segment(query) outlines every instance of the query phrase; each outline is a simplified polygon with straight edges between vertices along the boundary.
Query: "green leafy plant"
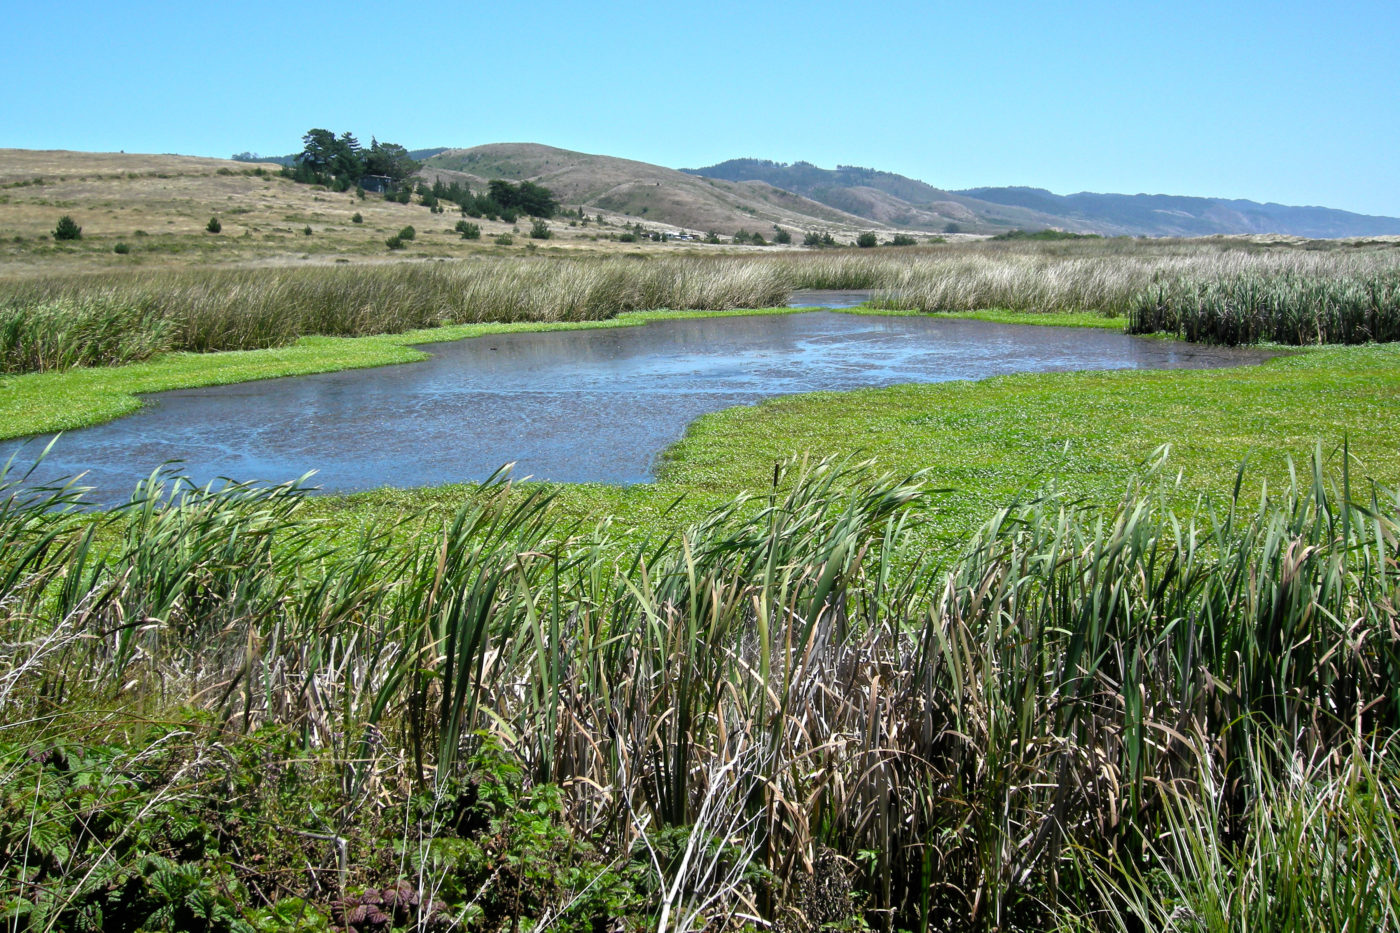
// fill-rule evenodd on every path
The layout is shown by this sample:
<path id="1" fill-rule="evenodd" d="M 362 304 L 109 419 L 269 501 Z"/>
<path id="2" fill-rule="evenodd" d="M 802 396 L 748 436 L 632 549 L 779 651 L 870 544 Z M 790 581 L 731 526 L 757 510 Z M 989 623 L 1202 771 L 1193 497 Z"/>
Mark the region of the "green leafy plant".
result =
<path id="1" fill-rule="evenodd" d="M 221 232 L 222 226 L 217 216 L 212 216 L 206 225 L 206 232 L 213 234 L 217 234 Z"/>

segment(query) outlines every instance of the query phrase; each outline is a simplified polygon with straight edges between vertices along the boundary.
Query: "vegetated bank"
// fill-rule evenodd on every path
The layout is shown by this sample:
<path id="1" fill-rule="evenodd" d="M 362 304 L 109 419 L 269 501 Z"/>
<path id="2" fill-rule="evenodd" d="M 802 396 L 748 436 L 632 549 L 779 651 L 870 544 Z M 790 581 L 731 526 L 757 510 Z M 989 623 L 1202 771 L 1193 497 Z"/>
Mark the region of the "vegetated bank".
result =
<path id="1" fill-rule="evenodd" d="M 1287 913 L 1300 929 L 1385 929 L 1400 919 L 1395 761 L 1399 500 L 1318 454 L 1294 486 L 1257 505 L 1226 496 L 1181 513 L 1168 507 L 1171 469 L 1149 468 L 1108 518 L 1055 494 L 1008 504 L 946 566 L 925 565 L 907 535 L 932 500 L 923 476 L 882 475 L 846 461 L 784 465 L 759 499 L 730 503 L 677 535 L 661 535 L 618 556 L 605 537 L 557 522 L 545 489 L 516 496 L 491 483 L 447 523 L 407 543 L 370 530 L 355 548 L 321 549 L 296 486 L 187 492 L 177 508 L 147 487 L 132 508 L 91 522 L 64 516 L 65 489 L 12 494 L 0 515 L 0 611 L 4 624 L 0 893 L 17 930 L 104 928 L 117 919 L 147 929 L 506 929 L 518 920 L 573 929 L 815 929 L 831 924 L 897 929 L 1132 929 L 1198 921 L 1209 928 L 1248 929 Z"/>
<path id="2" fill-rule="evenodd" d="M 202 352 L 284 346 L 306 335 L 350 336 L 474 322 L 597 320 L 631 310 L 752 308 L 781 305 L 795 288 L 875 289 L 878 307 L 934 312 L 989 308 L 1036 312 L 1085 311 L 1131 317 L 1136 331 L 1164 330 L 1205 339 L 1315 341 L 1388 339 L 1400 318 L 1400 251 L 1389 247 L 1271 248 L 1240 242 L 1089 240 L 1061 242 L 1000 242 L 900 249 L 791 252 L 769 256 L 563 258 L 528 257 L 347 267 L 199 270 L 153 273 L 128 272 L 21 278 L 0 282 L 0 370 L 18 372 L 128 362 L 171 350 Z M 1188 324 L 1176 309 L 1190 295 L 1216 319 L 1242 315 L 1255 323 L 1248 327 Z M 1321 315 L 1325 321 L 1311 328 L 1297 323 Z"/>

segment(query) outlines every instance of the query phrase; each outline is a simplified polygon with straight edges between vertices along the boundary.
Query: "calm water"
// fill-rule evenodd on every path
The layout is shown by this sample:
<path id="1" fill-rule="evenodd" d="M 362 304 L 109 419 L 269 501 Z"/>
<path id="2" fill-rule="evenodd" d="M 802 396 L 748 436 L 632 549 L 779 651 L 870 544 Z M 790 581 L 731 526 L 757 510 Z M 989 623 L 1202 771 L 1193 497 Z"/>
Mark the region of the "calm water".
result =
<path id="1" fill-rule="evenodd" d="M 1217 367 L 1257 362 L 1266 355 L 1081 329 L 1021 326 L 916 317 L 859 316 L 821 311 L 786 315 L 703 318 L 603 330 L 506 335 L 426 345 L 433 358 L 422 363 L 155 394 L 138 413 L 102 426 L 70 432 L 61 437 L 41 470 L 47 478 L 82 473 L 96 503 L 111 505 L 127 500 L 135 483 L 165 461 L 180 459 L 187 474 L 199 484 L 221 477 L 282 482 L 315 469 L 315 482 L 328 492 L 480 481 L 506 462 L 516 462 L 515 476 L 570 482 L 636 483 L 650 480 L 656 457 L 701 414 L 784 394 L 984 377 L 1013 372 L 1096 369 Z M 20 461 L 37 453 L 48 438 L 35 438 L 21 449 Z M 0 443 L 0 457 L 20 448 L 12 441 Z"/>

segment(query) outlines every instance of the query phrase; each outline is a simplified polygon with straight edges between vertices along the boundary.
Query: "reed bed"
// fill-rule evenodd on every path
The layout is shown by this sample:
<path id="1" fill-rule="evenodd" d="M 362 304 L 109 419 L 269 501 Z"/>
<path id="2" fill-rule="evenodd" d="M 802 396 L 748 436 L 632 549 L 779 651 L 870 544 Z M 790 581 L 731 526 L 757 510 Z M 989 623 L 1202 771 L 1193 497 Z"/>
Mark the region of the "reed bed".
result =
<path id="1" fill-rule="evenodd" d="M 162 746 L 134 756 L 163 763 L 156 777 L 89 794 L 81 826 L 113 825 L 95 817 L 197 810 L 194 777 L 245 800 L 254 774 L 327 768 L 316 785 L 336 806 L 292 804 L 274 841 L 254 819 L 205 830 L 198 848 L 149 830 L 148 851 L 83 828 L 63 811 L 42 811 L 27 790 L 0 801 L 10 814 L 30 809 L 0 841 L 0 897 L 60 926 L 133 879 L 113 853 L 163 860 L 167 888 L 191 865 L 224 865 L 211 902 L 273 909 L 285 899 L 328 916 L 387 909 L 384 891 L 415 885 L 421 916 L 488 930 L 501 910 L 580 928 L 616 920 L 680 930 L 749 925 L 815 930 L 825 922 L 866 922 L 881 929 L 1235 928 L 1276 908 L 1301 919 L 1294 928 L 1391 928 L 1399 920 L 1391 745 L 1400 714 L 1400 502 L 1391 492 L 1330 476 L 1319 455 L 1290 488 L 1252 506 L 1231 496 L 1178 515 L 1166 472 L 1152 473 L 1106 515 L 1051 494 L 1003 508 L 948 567 L 926 566 L 910 532 L 930 500 L 922 476 L 878 475 L 851 463 L 786 463 L 768 494 L 740 498 L 692 527 L 628 550 L 559 525 L 547 494 L 496 478 L 446 523 L 402 544 L 371 530 L 356 549 L 326 550 L 299 516 L 299 486 L 182 488 L 167 476 L 142 485 L 130 506 L 105 518 L 75 517 L 72 488 L 11 488 L 0 512 L 0 766 L 25 777 L 11 788 L 72 779 L 47 767 L 55 734 L 122 717 L 197 716 L 183 757 Z M 504 863 L 461 890 L 465 862 L 531 826 L 527 849 L 563 860 L 592 880 L 527 884 Z M 1343 886 L 1331 880 L 1340 852 L 1362 873 Z M 492 821 L 472 822 L 494 800 L 523 795 Z"/>
<path id="2" fill-rule="evenodd" d="M 1253 339 L 1328 340 L 1391 339 L 1396 330 L 1396 276 L 1400 274 L 1400 249 L 1267 249 L 1249 244 L 1106 241 L 1058 243 L 998 243 L 896 250 L 793 251 L 764 256 L 563 258 L 521 257 L 374 266 L 185 271 L 33 278 L 0 283 L 0 366 L 11 372 L 128 362 L 167 350 L 242 350 L 286 345 L 305 335 L 360 336 L 456 323 L 601 320 L 635 309 L 716 310 L 784 305 L 797 288 L 873 289 L 877 307 L 934 312 L 995 308 L 1034 312 L 1089 311 L 1133 318 L 1134 327 L 1229 341 Z"/>
<path id="3" fill-rule="evenodd" d="M 1164 332 L 1188 340 L 1236 345 L 1269 342 L 1292 345 L 1386 342 L 1400 339 L 1400 269 L 1374 272 L 1337 272 L 1326 276 L 1291 270 L 1227 275 L 1216 280 L 1175 279 L 1140 292 L 1129 309 L 1128 331 L 1134 333 Z"/>
<path id="4" fill-rule="evenodd" d="M 0 363 L 12 372 L 134 361 L 161 350 L 207 351 L 256 349 L 286 345 L 305 335 L 350 336 L 392 333 L 456 323 L 581 321 L 605 319 L 627 311 L 665 308 L 714 310 L 782 304 L 790 290 L 776 270 L 741 262 L 612 259 L 591 261 L 523 259 L 458 263 L 413 263 L 345 268 L 230 270 L 86 276 L 26 280 L 0 287 Z M 114 342 L 104 321 L 117 322 L 124 338 Z"/>

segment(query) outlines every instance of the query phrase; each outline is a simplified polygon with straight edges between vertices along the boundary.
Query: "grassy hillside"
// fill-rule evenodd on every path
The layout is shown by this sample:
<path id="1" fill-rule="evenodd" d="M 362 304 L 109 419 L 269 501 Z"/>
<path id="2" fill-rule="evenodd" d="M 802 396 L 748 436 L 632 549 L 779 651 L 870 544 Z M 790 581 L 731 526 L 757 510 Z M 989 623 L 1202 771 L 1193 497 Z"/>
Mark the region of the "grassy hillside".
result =
<path id="1" fill-rule="evenodd" d="M 871 221 L 762 182 L 745 183 L 699 178 L 668 168 L 614 157 L 573 152 L 535 144 L 505 143 L 445 151 L 424 162 L 424 174 L 430 177 L 456 178 L 479 185 L 491 178 L 533 181 L 552 189 L 564 204 L 648 222 L 656 222 L 694 231 L 731 235 L 741 229 L 767 233 L 774 223 L 800 230 L 818 228 L 849 237 L 872 226 Z"/>
<path id="2" fill-rule="evenodd" d="M 0 280 L 82 271 L 144 270 L 198 267 L 354 264 L 466 258 L 520 253 L 717 252 L 721 246 L 679 243 L 619 242 L 617 237 L 638 222 L 645 230 L 675 231 L 664 219 L 667 190 L 643 179 L 628 185 L 618 172 L 609 204 L 633 208 L 634 217 L 610 208 L 590 211 L 587 223 L 560 218 L 550 221 L 551 239 L 530 240 L 528 220 L 513 224 L 477 219 L 482 238 L 465 241 L 453 228 L 459 217 L 452 210 L 436 215 L 420 203 L 405 205 L 294 182 L 279 175 L 280 166 L 186 156 L 0 149 Z M 796 197 L 771 189 L 747 195 L 751 213 L 737 210 L 717 194 L 706 211 L 687 216 L 694 229 L 729 232 L 728 221 L 741 216 L 748 229 L 771 233 L 769 216 L 787 221 L 798 213 L 777 206 Z M 80 240 L 55 241 L 51 233 L 66 214 L 83 229 Z M 409 225 L 417 235 L 400 251 L 390 251 L 384 241 Z M 819 225 L 840 235 L 840 224 L 824 219 Z M 221 221 L 218 235 L 206 231 L 212 216 Z M 696 189 L 709 190 L 706 181 L 687 179 Z M 484 188 L 485 179 L 472 176 L 473 187 Z M 504 234 L 513 238 L 509 246 L 496 242 Z"/>

